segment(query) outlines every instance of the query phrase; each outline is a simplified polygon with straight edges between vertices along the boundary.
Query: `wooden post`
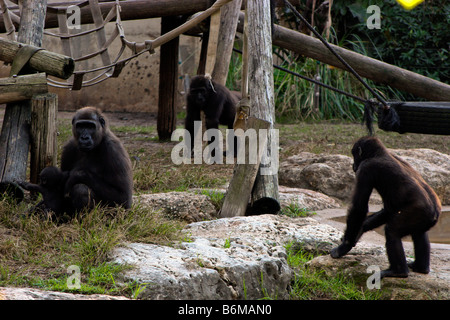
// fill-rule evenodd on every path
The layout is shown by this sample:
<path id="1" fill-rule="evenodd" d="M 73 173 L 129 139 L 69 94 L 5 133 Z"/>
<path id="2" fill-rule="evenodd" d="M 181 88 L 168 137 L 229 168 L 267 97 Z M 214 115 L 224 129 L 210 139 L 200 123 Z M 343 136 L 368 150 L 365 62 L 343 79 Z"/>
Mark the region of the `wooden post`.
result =
<path id="1" fill-rule="evenodd" d="M 175 129 L 176 123 L 176 116 L 175 112 L 178 76 L 179 37 L 176 38 L 161 46 L 160 53 L 160 72 L 159 97 L 157 123 L 157 128 L 159 140 L 163 141 L 171 138 L 172 133 Z M 179 20 L 175 17 L 163 17 L 161 21 L 161 34 L 164 34 L 179 26 Z"/>
<path id="2" fill-rule="evenodd" d="M 206 56 L 205 74 L 212 74 L 217 57 L 217 50 L 219 34 L 220 22 L 221 17 L 220 10 L 211 15 L 210 20 L 209 36 L 208 45 Z"/>
<path id="3" fill-rule="evenodd" d="M 270 129 L 274 129 L 275 117 L 272 46 L 270 4 L 270 0 L 247 0 L 248 22 L 248 32 L 247 36 L 248 40 L 249 77 L 248 81 L 251 106 L 251 115 L 267 121 L 271 124 Z M 260 167 L 252 193 L 252 211 L 260 214 L 267 213 L 274 214 L 280 210 L 278 187 L 278 170 L 277 166 L 278 160 L 278 145 L 273 130 L 268 131 L 267 151 L 265 164 Z"/>
<path id="4" fill-rule="evenodd" d="M 242 0 L 235 0 L 221 7 L 221 13 L 219 35 L 217 50 L 220 54 L 216 59 L 212 75 L 213 80 L 220 84 L 225 85 L 228 73 L 230 61 L 234 44 L 237 23 L 238 23 Z"/>
<path id="5" fill-rule="evenodd" d="M 0 139 L 0 181 L 5 182 L 26 179 L 26 173 L 29 144 L 29 126 L 31 118 L 31 103 L 29 100 L 24 102 L 11 104 L 7 104 Z M 42 41 L 47 0 L 22 1 L 21 24 L 18 34 L 18 41 L 24 43 L 40 47 Z"/>
<path id="6" fill-rule="evenodd" d="M 42 169 L 48 166 L 56 166 L 57 161 L 57 127 L 58 95 L 49 93 L 51 94 L 44 94 L 33 97 L 31 108 L 31 141 L 30 180 L 33 184 L 38 182 L 38 176 Z"/>
<path id="7" fill-rule="evenodd" d="M 47 79 L 45 73 L 41 73 L 37 74 L 27 75 L 5 78 L 0 79 L 0 104 L 15 102 L 31 99 L 34 95 L 38 94 L 42 94 L 48 92 Z"/>

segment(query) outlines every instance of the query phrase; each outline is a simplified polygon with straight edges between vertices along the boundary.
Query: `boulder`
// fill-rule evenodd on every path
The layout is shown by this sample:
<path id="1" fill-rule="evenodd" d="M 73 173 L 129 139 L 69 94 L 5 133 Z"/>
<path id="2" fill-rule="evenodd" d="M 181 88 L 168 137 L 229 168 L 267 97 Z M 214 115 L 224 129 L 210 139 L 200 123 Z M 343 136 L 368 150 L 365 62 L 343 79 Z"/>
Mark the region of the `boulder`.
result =
<path id="1" fill-rule="evenodd" d="M 291 241 L 300 242 L 306 246 L 328 250 L 338 243 L 342 234 L 331 226 L 320 224 L 312 218 L 293 218 L 271 215 L 229 218 L 193 223 L 187 226 L 185 231 L 190 240 L 173 247 L 158 246 L 151 244 L 131 243 L 125 246 L 114 249 L 110 259 L 114 262 L 134 266 L 131 270 L 125 272 L 124 281 L 134 281 L 145 287 L 140 296 L 143 299 L 259 299 L 265 297 L 284 299 L 288 297 L 288 290 L 293 274 L 287 263 L 285 245 Z"/>
<path id="2" fill-rule="evenodd" d="M 347 200 L 351 198 L 354 181 L 354 174 L 352 170 L 352 164 L 353 160 L 350 157 L 342 155 L 327 155 L 323 154 L 319 155 L 307 152 L 300 152 L 302 153 L 290 157 L 280 163 L 279 174 L 279 183 L 284 186 L 308 189 L 320 192 L 326 195 L 337 198 L 341 200 Z"/>
<path id="3" fill-rule="evenodd" d="M 416 170 L 420 173 L 425 180 L 435 191 L 441 200 L 442 204 L 446 205 L 450 204 L 450 156 L 430 149 L 414 149 L 408 150 L 392 149 L 391 152 L 392 152 L 406 161 Z"/>
<path id="4" fill-rule="evenodd" d="M 290 157 L 280 163 L 279 176 L 279 183 L 286 186 L 313 190 L 344 201 L 348 201 L 351 199 L 355 176 L 352 170 L 352 166 L 353 160 L 349 157 L 341 155 L 327 155 L 323 154 L 317 155 L 306 152 L 301 153 Z M 424 180 L 436 191 L 442 203 L 446 205 L 450 204 L 450 156 L 430 149 L 418 149 L 404 150 L 394 149 L 390 152 L 397 155 L 406 161 L 423 176 Z"/>
<path id="5" fill-rule="evenodd" d="M 218 217 L 217 210 L 211 202 L 208 196 L 189 192 L 170 192 L 166 193 L 146 194 L 138 196 L 142 204 L 147 205 L 153 208 L 161 209 L 168 218 L 183 220 L 189 222 L 195 222 L 215 219 Z"/>

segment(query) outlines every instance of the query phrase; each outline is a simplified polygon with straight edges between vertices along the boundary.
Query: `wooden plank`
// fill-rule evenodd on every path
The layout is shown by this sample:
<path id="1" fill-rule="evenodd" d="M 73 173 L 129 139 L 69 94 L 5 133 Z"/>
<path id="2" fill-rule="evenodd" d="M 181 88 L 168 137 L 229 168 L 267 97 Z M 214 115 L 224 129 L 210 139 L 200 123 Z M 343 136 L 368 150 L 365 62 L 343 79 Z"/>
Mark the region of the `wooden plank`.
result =
<path id="1" fill-rule="evenodd" d="M 224 218 L 225 217 L 244 216 L 251 196 L 251 192 L 260 166 L 262 150 L 258 149 L 258 155 L 256 163 L 252 164 L 248 161 L 244 164 L 236 164 L 234 170 L 220 213 L 220 217 Z M 247 120 L 247 130 L 252 129 L 257 131 L 258 133 L 260 129 L 267 129 L 271 126 L 269 122 L 253 117 L 249 117 Z M 266 142 L 267 135 L 258 135 L 258 141 L 258 147 L 265 144 Z M 245 142 L 245 159 L 249 159 L 249 149 L 248 141 Z M 265 139 L 261 142 L 259 139 Z"/>
<path id="2" fill-rule="evenodd" d="M 38 94 L 42 94 L 48 92 L 47 79 L 45 73 L 38 73 L 40 74 L 26 75 L 20 76 L 0 79 L 0 104 L 15 102 L 31 99 L 34 95 Z"/>
<path id="3" fill-rule="evenodd" d="M 205 74 L 209 74 L 212 75 L 217 56 L 217 52 L 219 33 L 221 16 L 220 11 L 218 11 L 211 15 L 210 20 L 210 25 L 208 45 L 206 63 L 205 70 Z"/>

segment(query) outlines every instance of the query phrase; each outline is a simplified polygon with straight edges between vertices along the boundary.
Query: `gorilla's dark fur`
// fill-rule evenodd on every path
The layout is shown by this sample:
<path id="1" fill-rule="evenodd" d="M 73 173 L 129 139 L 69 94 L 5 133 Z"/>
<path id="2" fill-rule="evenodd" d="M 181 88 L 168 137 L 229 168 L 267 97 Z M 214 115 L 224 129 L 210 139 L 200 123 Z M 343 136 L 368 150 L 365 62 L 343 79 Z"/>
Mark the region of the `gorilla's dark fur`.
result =
<path id="1" fill-rule="evenodd" d="M 414 244 L 415 256 L 415 261 L 408 266 L 414 271 L 425 274 L 429 272 L 430 258 L 430 246 L 427 231 L 436 224 L 441 211 L 441 204 L 434 191 L 410 165 L 398 157 L 388 152 L 379 139 L 372 137 L 364 137 L 357 141 L 353 147 L 352 152 L 354 159 L 353 169 L 356 173 L 356 184 L 351 207 L 348 212 L 347 225 L 342 244 L 332 250 L 331 255 L 335 259 L 344 256 L 354 247 L 363 233 L 385 224 L 386 249 L 390 267 L 381 273 L 381 277 L 408 277 L 408 268 L 401 240 L 405 235 L 411 235 Z M 373 189 L 376 189 L 383 199 L 384 209 L 367 217 L 368 201 Z"/>
<path id="2" fill-rule="evenodd" d="M 43 200 L 35 206 L 37 209 L 41 209 L 46 212 L 53 211 L 57 215 L 63 214 L 66 209 L 66 203 L 64 197 L 64 187 L 68 176 L 68 172 L 63 172 L 57 167 L 50 166 L 43 169 L 38 177 L 40 181 L 39 185 L 26 182 L 17 182 L 21 187 L 29 191 L 41 193 Z"/>
<path id="3" fill-rule="evenodd" d="M 189 131 L 191 138 L 191 150 L 193 150 L 194 144 L 194 121 L 201 121 L 201 111 L 204 111 L 206 122 L 206 129 L 218 128 L 220 124 L 225 125 L 232 130 L 236 112 L 236 105 L 239 98 L 239 93 L 232 92 L 227 88 L 202 75 L 192 78 L 189 92 L 187 98 L 187 113 L 185 121 L 185 128 Z"/>
<path id="4" fill-rule="evenodd" d="M 73 136 L 66 144 L 63 149 L 61 161 L 61 170 L 70 172 L 65 185 L 65 195 L 70 197 L 72 209 L 79 210 L 86 207 L 92 207 L 98 203 L 108 206 L 122 206 L 130 209 L 132 202 L 132 190 L 133 186 L 131 162 L 128 154 L 120 141 L 110 130 L 104 116 L 98 109 L 91 107 L 86 107 L 77 111 L 72 120 L 72 128 Z"/>

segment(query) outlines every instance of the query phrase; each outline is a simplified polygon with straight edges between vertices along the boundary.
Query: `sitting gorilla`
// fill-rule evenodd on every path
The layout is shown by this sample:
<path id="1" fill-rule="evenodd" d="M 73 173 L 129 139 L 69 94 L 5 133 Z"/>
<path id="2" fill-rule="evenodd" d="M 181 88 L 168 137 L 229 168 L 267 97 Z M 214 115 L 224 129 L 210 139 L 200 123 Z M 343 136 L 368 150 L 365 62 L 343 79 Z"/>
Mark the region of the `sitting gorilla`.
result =
<path id="1" fill-rule="evenodd" d="M 61 170 L 70 174 L 65 184 L 64 190 L 66 197 L 69 196 L 71 208 L 77 211 L 86 207 L 91 208 L 99 203 L 106 206 L 122 206 L 130 209 L 132 202 L 132 194 L 133 182 L 131 161 L 128 154 L 120 141 L 110 130 L 104 116 L 98 109 L 91 107 L 86 107 L 77 111 L 72 120 L 72 128 L 73 136 L 63 148 L 61 160 Z"/>
<path id="2" fill-rule="evenodd" d="M 429 274 L 430 256 L 430 246 L 427 231 L 436 224 L 441 211 L 441 204 L 434 191 L 410 165 L 398 157 L 388 152 L 379 139 L 372 137 L 364 137 L 357 141 L 353 147 L 352 152 L 354 159 L 353 169 L 356 173 L 356 184 L 351 206 L 348 212 L 347 225 L 342 244 L 332 250 L 331 257 L 338 258 L 344 256 L 354 247 L 363 233 L 385 224 L 386 249 L 390 268 L 381 272 L 381 277 L 408 277 L 408 268 L 401 240 L 405 235 L 411 235 L 413 240 L 415 255 L 415 261 L 409 266 L 414 272 Z M 384 209 L 367 217 L 369 199 L 374 187 L 383 199 Z"/>

